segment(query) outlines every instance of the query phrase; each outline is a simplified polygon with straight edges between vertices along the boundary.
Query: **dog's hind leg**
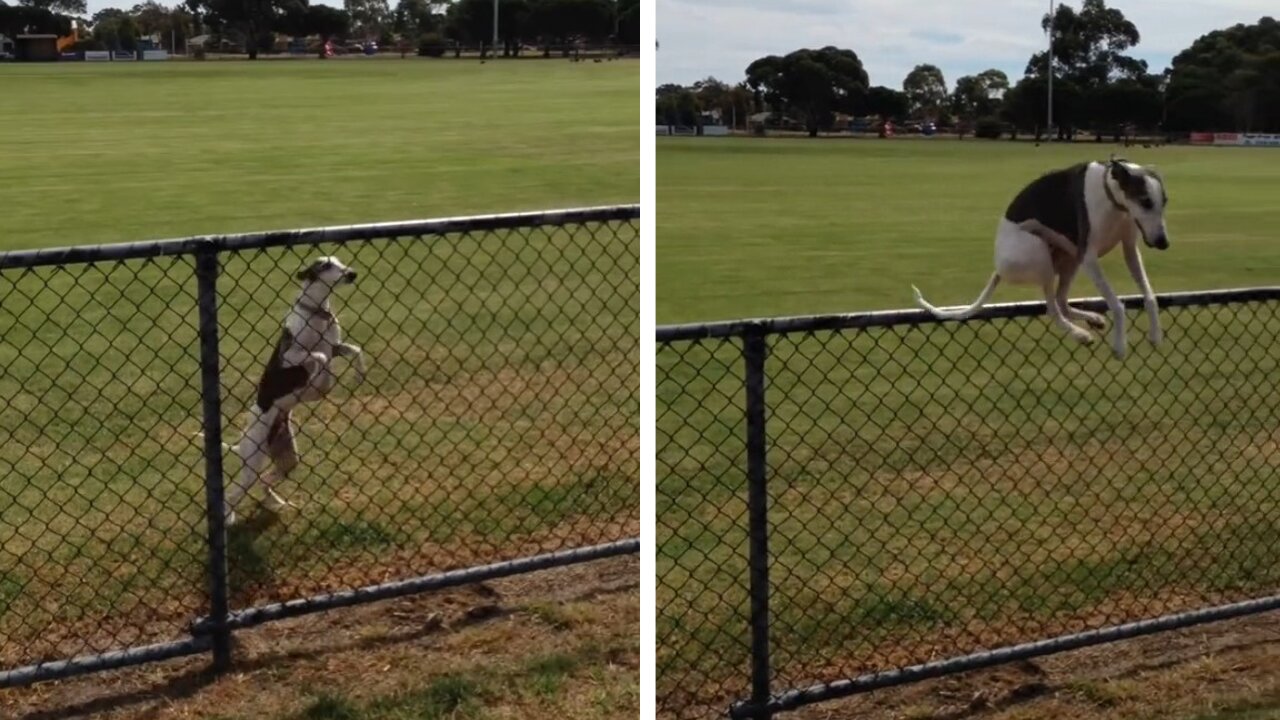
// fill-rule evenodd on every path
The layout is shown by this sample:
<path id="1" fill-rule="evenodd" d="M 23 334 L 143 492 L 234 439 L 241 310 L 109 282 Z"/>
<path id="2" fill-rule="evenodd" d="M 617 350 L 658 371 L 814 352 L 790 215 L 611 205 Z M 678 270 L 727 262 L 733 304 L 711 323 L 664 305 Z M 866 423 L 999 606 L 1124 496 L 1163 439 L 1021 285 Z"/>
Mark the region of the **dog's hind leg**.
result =
<path id="1" fill-rule="evenodd" d="M 242 467 L 238 480 L 233 480 L 232 485 L 225 497 L 227 523 L 232 525 L 235 521 L 234 509 L 242 499 L 262 477 L 265 468 L 269 459 L 268 450 L 268 436 L 276 410 L 262 412 L 255 409 L 255 414 L 237 447 L 242 461 Z"/>
<path id="2" fill-rule="evenodd" d="M 1078 263 L 1070 263 L 1069 265 L 1059 266 L 1058 287 L 1056 299 L 1060 312 L 1073 322 L 1083 322 L 1095 329 L 1100 330 L 1106 328 L 1106 320 L 1103 316 L 1096 313 L 1080 310 L 1069 305 L 1068 298 L 1071 283 L 1079 267 Z"/>
<path id="3" fill-rule="evenodd" d="M 286 479 L 299 462 L 294 428 L 291 419 L 291 412 L 285 410 L 278 418 L 273 426 L 268 438 L 268 452 L 273 465 L 273 472 L 262 477 L 267 496 L 265 502 L 270 510 L 279 511 L 286 507 L 297 507 L 292 503 L 286 500 L 276 493 L 273 486 L 275 481 Z"/>
<path id="4" fill-rule="evenodd" d="M 1055 291 L 1054 276 L 1047 277 L 1042 285 L 1045 296 L 1048 315 L 1054 324 L 1066 331 L 1070 337 L 1083 344 L 1091 344 L 1094 340 L 1094 335 L 1089 331 L 1074 324 L 1063 310 L 1064 303 L 1060 303 Z"/>

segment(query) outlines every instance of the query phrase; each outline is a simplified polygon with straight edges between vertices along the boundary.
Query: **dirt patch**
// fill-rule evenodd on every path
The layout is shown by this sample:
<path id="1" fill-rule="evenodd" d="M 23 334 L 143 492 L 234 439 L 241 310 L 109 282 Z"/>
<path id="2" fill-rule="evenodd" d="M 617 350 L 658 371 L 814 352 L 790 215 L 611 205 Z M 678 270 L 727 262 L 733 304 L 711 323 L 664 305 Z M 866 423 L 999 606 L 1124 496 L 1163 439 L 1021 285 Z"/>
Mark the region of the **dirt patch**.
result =
<path id="1" fill-rule="evenodd" d="M 584 647 L 601 648 L 599 666 L 570 677 L 562 691 L 567 698 L 590 695 L 600 673 L 609 673 L 614 683 L 626 676 L 638 687 L 639 581 L 637 557 L 627 556 L 487 583 L 283 621 L 236 633 L 234 666 L 229 673 L 215 679 L 206 673 L 207 657 L 189 658 L 16 689 L 0 690 L 0 717 L 27 720 L 146 717 L 154 720 L 219 717 L 273 718 L 298 714 L 319 694 L 340 695 L 357 703 L 412 691 L 449 674 L 508 672 L 529 657 L 557 652 L 572 653 Z M 501 717 L 564 718 L 564 713 L 546 702 L 541 710 L 516 698 L 498 698 L 486 711 Z M 639 697 L 632 691 L 614 696 L 615 707 L 577 717 L 636 717 L 638 705 L 615 706 Z"/>

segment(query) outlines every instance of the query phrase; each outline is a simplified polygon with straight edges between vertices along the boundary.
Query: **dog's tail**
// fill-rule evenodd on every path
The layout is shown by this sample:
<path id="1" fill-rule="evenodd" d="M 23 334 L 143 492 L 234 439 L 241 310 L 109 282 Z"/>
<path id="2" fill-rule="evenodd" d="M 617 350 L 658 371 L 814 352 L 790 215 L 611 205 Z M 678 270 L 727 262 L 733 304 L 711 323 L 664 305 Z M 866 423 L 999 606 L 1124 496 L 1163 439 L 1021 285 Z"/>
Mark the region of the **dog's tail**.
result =
<path id="1" fill-rule="evenodd" d="M 925 300 L 920 290 L 913 285 L 912 287 L 917 305 L 926 310 L 939 319 L 966 319 L 975 313 L 987 303 L 1000 281 L 999 273 L 993 273 L 989 281 L 975 302 L 968 307 L 948 310 L 941 309 L 932 305 Z"/>

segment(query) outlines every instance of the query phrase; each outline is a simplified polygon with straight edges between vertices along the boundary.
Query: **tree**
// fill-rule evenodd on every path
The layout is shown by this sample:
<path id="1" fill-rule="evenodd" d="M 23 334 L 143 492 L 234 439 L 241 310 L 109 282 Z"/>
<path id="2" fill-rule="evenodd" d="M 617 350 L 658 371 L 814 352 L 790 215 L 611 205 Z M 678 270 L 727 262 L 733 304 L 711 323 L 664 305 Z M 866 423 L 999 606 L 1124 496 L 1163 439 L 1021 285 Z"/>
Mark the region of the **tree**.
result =
<path id="1" fill-rule="evenodd" d="M 87 0 L 19 0 L 19 5 L 36 9 L 44 10 L 54 14 L 67 15 L 87 15 Z"/>
<path id="2" fill-rule="evenodd" d="M 278 28 L 294 36 L 318 35 L 320 40 L 318 55 L 321 59 L 325 58 L 325 46 L 330 39 L 344 36 L 350 32 L 351 19 L 345 10 L 322 4 L 310 5 L 295 5 L 287 8 Z"/>
<path id="3" fill-rule="evenodd" d="M 426 33 L 436 31 L 440 24 L 440 18 L 434 11 L 434 5 L 428 0 L 399 0 L 393 13 L 392 22 L 393 29 L 402 36 L 417 38 Z"/>
<path id="4" fill-rule="evenodd" d="M 1124 17 L 1120 10 L 1106 7 L 1105 0 L 1085 0 L 1078 12 L 1068 5 L 1059 5 L 1052 19 L 1046 13 L 1042 18 L 1042 27 L 1047 31 L 1053 29 L 1052 45 L 1054 53 L 1054 118 L 1060 140 L 1073 136 L 1077 125 L 1088 125 L 1092 119 L 1087 111 L 1094 103 L 1076 107 L 1077 115 L 1064 114 L 1059 117 L 1057 85 L 1071 86 L 1073 92 L 1086 96 L 1094 95 L 1110 83 L 1122 79 L 1140 80 L 1147 75 L 1147 64 L 1122 53 L 1140 42 L 1140 35 L 1135 25 Z M 1025 70 L 1026 75 L 1047 79 L 1047 52 L 1041 51 L 1031 57 Z"/>
<path id="5" fill-rule="evenodd" d="M 559 46 L 566 57 L 569 53 L 569 46 L 577 41 L 600 42 L 611 36 L 614 30 L 615 8 L 612 0 L 535 0 L 532 5 L 529 19 L 531 35 L 537 37 L 544 50 L 544 55 L 549 55 L 552 46 Z"/>
<path id="6" fill-rule="evenodd" d="M 392 26 L 392 15 L 387 0 L 343 0 L 344 9 L 350 18 L 351 31 L 367 38 L 376 38 L 382 35 L 384 29 Z"/>
<path id="7" fill-rule="evenodd" d="M 868 76 L 859 58 L 853 51 L 828 46 L 818 50 L 800 49 L 783 57 L 769 56 L 753 61 L 746 70 L 747 83 L 772 109 L 799 115 L 811 137 L 816 137 L 819 130 L 831 127 L 834 112 L 857 113 L 865 108 L 868 83 Z"/>
<path id="8" fill-rule="evenodd" d="M 949 100 L 951 112 L 960 120 L 961 128 L 973 125 L 980 118 L 989 118 L 998 114 L 1002 99 L 1009 88 L 1009 82 L 1005 73 L 997 69 L 990 69 L 974 75 L 964 76 L 957 80 L 956 87 Z"/>
<path id="9" fill-rule="evenodd" d="M 246 50 L 251 60 L 257 59 L 260 45 L 265 36 L 288 23 L 287 16 L 298 14 L 300 5 L 306 4 L 301 0 L 202 0 L 201 10 L 207 23 L 220 31 L 233 31 L 244 35 Z"/>
<path id="10" fill-rule="evenodd" d="M 701 109 L 709 111 L 718 111 L 722 123 L 734 127 L 744 122 L 751 112 L 752 102 L 752 93 L 744 84 L 731 86 L 713 77 L 709 77 L 693 84 L 692 89 L 696 96 Z"/>
<path id="11" fill-rule="evenodd" d="M 1012 126 L 1015 139 L 1017 130 L 1030 130 L 1038 141 L 1045 130 L 1048 91 L 1046 78 L 1039 76 L 1026 76 L 1005 94 L 999 116 Z M 1055 120 L 1068 125 L 1080 114 L 1083 101 L 1082 91 L 1073 83 L 1064 79 L 1054 83 L 1053 91 Z"/>
<path id="12" fill-rule="evenodd" d="M 627 45 L 640 45 L 640 0 L 617 0 L 615 11 L 617 15 L 617 42 Z"/>
<path id="13" fill-rule="evenodd" d="M 937 119 L 947 100 L 947 86 L 942 72 L 936 65 L 922 64 L 916 66 L 906 77 L 903 82 L 903 88 L 908 98 L 911 112 L 928 119 Z"/>
<path id="14" fill-rule="evenodd" d="M 1255 131 L 1280 131 L 1280 33 L 1280 23 L 1270 17 L 1263 17 L 1254 25 L 1238 25 L 1209 33 L 1195 40 L 1191 46 L 1174 57 L 1169 73 L 1166 95 L 1167 127 L 1185 131 L 1223 131 L 1232 130 Z"/>
<path id="15" fill-rule="evenodd" d="M 8 6 L 0 3 L 0 33 L 10 37 L 27 33 L 67 35 L 71 34 L 71 17 L 42 8 L 26 6 Z"/>
<path id="16" fill-rule="evenodd" d="M 666 125 L 670 130 L 678 125 L 683 126 L 696 127 L 698 134 L 701 134 L 701 108 L 697 96 L 693 90 L 674 84 L 665 84 L 658 87 L 656 93 L 657 100 L 656 105 L 657 114 L 656 122 Z"/>
<path id="17" fill-rule="evenodd" d="M 446 18 L 446 34 L 457 42 L 465 44 L 476 44 L 482 46 L 482 57 L 492 40 L 493 28 L 493 0 L 459 0 L 449 6 Z M 534 11 L 527 0 L 500 0 L 499 11 L 499 34 L 504 46 L 504 56 L 517 55 L 524 40 L 533 34 L 530 17 Z"/>
<path id="18" fill-rule="evenodd" d="M 905 93 L 894 89 L 882 86 L 873 86 L 868 91 L 866 109 L 868 113 L 879 116 L 882 120 L 891 120 L 904 118 L 910 111 L 910 101 Z"/>

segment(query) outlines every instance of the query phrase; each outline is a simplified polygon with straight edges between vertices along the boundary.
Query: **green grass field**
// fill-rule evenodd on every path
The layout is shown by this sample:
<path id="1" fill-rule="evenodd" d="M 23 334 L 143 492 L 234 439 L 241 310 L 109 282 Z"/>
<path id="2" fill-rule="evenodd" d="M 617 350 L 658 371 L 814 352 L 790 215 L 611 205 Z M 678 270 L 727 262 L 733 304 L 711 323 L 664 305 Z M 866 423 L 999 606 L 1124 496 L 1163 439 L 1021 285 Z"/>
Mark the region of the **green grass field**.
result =
<path id="1" fill-rule="evenodd" d="M 1169 185 L 1171 250 L 1145 252 L 1145 260 L 1156 292 L 1272 284 L 1280 278 L 1280 204 L 1274 199 L 1280 186 L 1280 155 L 1260 149 L 1171 147 L 1123 149 L 1113 145 L 1034 146 L 1030 143 L 940 140 L 864 141 L 787 139 L 661 138 L 657 144 L 657 311 L 659 323 L 910 307 L 913 282 L 936 304 L 971 303 L 990 274 L 995 224 L 1016 191 L 1042 171 L 1087 159 L 1104 159 L 1113 151 L 1161 168 Z M 1135 292 L 1119 257 L 1109 257 L 1104 263 L 1121 292 Z M 1004 287 L 996 300 L 1034 299 L 1037 291 Z M 1097 292 L 1082 278 L 1076 295 L 1093 296 Z"/>
<path id="2" fill-rule="evenodd" d="M 776 690 L 1275 591 L 1279 579 L 1280 408 L 1280 316 L 1274 303 L 1239 306 L 1164 311 L 1165 344 L 1154 350 L 1145 341 L 1146 316 L 1129 313 L 1131 355 L 1115 362 L 1104 345 L 1071 346 L 1042 318 L 773 337 L 766 369 L 771 503 L 772 658 Z M 990 272 L 992 227 L 1010 192 L 1042 168 L 1110 150 L 960 142 L 701 141 L 659 142 L 658 314 L 662 322 L 903 307 L 914 281 L 939 303 L 970 302 Z M 660 706 L 675 716 L 708 715 L 749 691 L 742 359 L 739 343 L 711 341 L 658 347 L 658 617 Z M 1157 290 L 1276 284 L 1280 263 L 1273 230 L 1279 223 L 1280 154 L 1248 151 L 1138 148 L 1133 158 L 1162 165 L 1170 185 L 1172 250 L 1145 254 Z M 1129 287 L 1122 262 L 1106 262 L 1118 286 Z M 1001 289 L 1000 300 L 1034 297 Z"/>
<path id="3" fill-rule="evenodd" d="M 348 338 L 363 347 L 372 365 L 366 386 L 342 380 L 333 401 L 308 407 L 297 415 L 303 464 L 280 490 L 302 506 L 277 522 L 244 506 L 249 520 L 229 534 L 232 599 L 236 607 L 633 535 L 637 530 L 638 225 L 625 223 L 286 249 L 226 256 L 220 281 L 224 431 L 229 441 L 239 432 L 262 365 L 296 290 L 292 276 L 313 255 L 339 254 L 360 271 L 361 281 L 335 300 Z M 637 63 L 304 62 L 0 68 L 0 83 L 21 99 L 0 111 L 0 153 L 17 160 L 0 169 L 0 246 L 31 247 L 216 232 L 630 202 L 638 195 Z M 187 621 L 204 609 L 204 531 L 198 359 L 192 261 L 182 258 L 0 275 L 0 643 L 0 667 L 182 635 Z"/>
<path id="4" fill-rule="evenodd" d="M 0 249 L 127 241 L 183 235 L 393 220 L 637 201 L 639 191 L 638 62 L 576 63 L 556 61 L 474 62 L 408 60 L 338 61 L 0 65 L 4 99 L 0 113 Z"/>

